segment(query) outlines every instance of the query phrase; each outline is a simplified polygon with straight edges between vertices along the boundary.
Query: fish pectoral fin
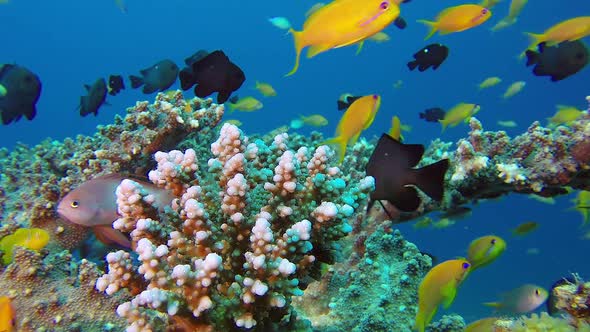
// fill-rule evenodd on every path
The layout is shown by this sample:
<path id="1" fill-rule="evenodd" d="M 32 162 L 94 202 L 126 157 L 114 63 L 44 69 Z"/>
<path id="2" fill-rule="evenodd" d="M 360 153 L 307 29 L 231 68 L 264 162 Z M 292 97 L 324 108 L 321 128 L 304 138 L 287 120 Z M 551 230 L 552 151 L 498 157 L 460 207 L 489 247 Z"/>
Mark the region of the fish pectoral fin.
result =
<path id="1" fill-rule="evenodd" d="M 356 55 L 360 54 L 360 53 L 362 50 L 364 44 L 364 40 L 361 41 L 357 44 L 358 46 L 357 50 L 355 54 Z"/>
<path id="2" fill-rule="evenodd" d="M 315 56 L 332 48 L 332 46 L 327 44 L 324 44 L 320 45 L 313 45 L 308 48 L 306 56 L 307 58 L 311 58 Z"/>
<path id="3" fill-rule="evenodd" d="M 103 225 L 99 226 L 93 227 L 94 234 L 95 234 L 98 240 L 105 244 L 109 245 L 116 244 L 123 247 L 127 248 L 131 248 L 131 243 L 129 239 L 125 235 L 119 231 L 114 229 L 109 225 Z"/>
<path id="4" fill-rule="evenodd" d="M 453 302 L 456 295 L 457 291 L 456 287 L 453 282 L 449 282 L 441 288 L 441 294 L 443 295 L 443 299 L 442 304 L 445 309 L 447 309 Z"/>

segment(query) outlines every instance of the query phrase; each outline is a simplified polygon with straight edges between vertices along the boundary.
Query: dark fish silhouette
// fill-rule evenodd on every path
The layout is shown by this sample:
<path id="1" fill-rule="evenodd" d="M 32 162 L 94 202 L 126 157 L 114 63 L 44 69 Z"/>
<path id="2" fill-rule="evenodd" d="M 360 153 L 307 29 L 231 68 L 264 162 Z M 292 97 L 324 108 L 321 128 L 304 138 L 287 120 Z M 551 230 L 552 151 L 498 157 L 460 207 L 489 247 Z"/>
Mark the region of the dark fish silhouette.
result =
<path id="1" fill-rule="evenodd" d="M 231 62 L 222 50 L 217 50 L 192 63 L 192 81 L 184 83 L 185 87 L 196 84 L 194 91 L 196 96 L 202 98 L 207 97 L 213 93 L 218 91 L 217 102 L 220 104 L 228 100 L 232 93 L 241 87 L 246 78 L 244 73 L 238 66 Z"/>
<path id="2" fill-rule="evenodd" d="M 207 56 L 209 53 L 205 50 L 200 50 L 190 56 L 186 58 L 185 61 L 186 66 L 179 73 L 179 78 L 182 90 L 185 91 L 191 88 L 195 84 L 194 79 L 193 70 L 192 68 L 193 64 Z"/>
<path id="3" fill-rule="evenodd" d="M 85 85 L 88 94 L 80 97 L 80 101 L 79 110 L 81 116 L 85 116 L 91 113 L 94 113 L 95 117 L 98 113 L 98 109 L 104 104 L 106 99 L 107 89 L 106 83 L 104 79 L 100 78 L 94 82 L 92 86 Z"/>
<path id="4" fill-rule="evenodd" d="M 143 85 L 143 89 L 142 92 L 146 94 L 150 94 L 157 91 L 163 91 L 169 88 L 176 80 L 178 74 L 179 68 L 173 61 L 166 59 L 159 62 L 150 67 L 140 71 L 141 77 L 130 75 L 129 77 L 133 89 L 138 88 Z"/>
<path id="5" fill-rule="evenodd" d="M 114 96 L 118 94 L 121 90 L 125 89 L 123 78 L 121 75 L 111 75 L 109 76 L 108 87 L 108 94 Z"/>
<path id="6" fill-rule="evenodd" d="M 442 108 L 436 107 L 434 108 L 427 109 L 423 112 L 419 112 L 419 118 L 424 120 L 428 122 L 433 122 L 438 123 L 440 119 L 441 120 L 445 118 L 444 117 L 446 113 Z"/>
<path id="7" fill-rule="evenodd" d="M 546 302 L 546 307 L 547 311 L 550 316 L 556 316 L 562 312 L 558 309 L 556 305 L 557 300 L 555 295 L 553 294 L 553 290 L 558 287 L 567 284 L 578 284 L 578 281 L 573 277 L 564 277 L 553 283 L 551 287 L 548 291 L 549 295 Z"/>
<path id="8" fill-rule="evenodd" d="M 433 199 L 438 201 L 442 199 L 444 191 L 444 176 L 449 166 L 449 159 L 444 159 L 432 164 L 418 169 L 414 168 L 420 161 L 424 152 L 424 146 L 420 144 L 404 144 L 397 141 L 387 134 L 383 134 L 379 140 L 368 162 L 366 170 L 367 175 L 373 176 L 375 180 L 375 191 L 371 193 L 371 200 L 369 209 L 376 200 L 387 200 L 401 211 L 408 212 L 415 211 L 419 206 L 421 201 L 415 186 Z"/>
<path id="9" fill-rule="evenodd" d="M 533 69 L 533 74 L 537 76 L 547 76 L 551 77 L 551 81 L 555 82 L 566 78 L 577 73 L 587 65 L 588 61 L 588 50 L 585 44 L 581 40 L 570 42 L 563 42 L 557 45 L 551 46 L 546 46 L 544 42 L 538 45 L 538 52 L 527 50 L 526 53 L 527 61 L 526 66 L 535 65 Z"/>
<path id="10" fill-rule="evenodd" d="M 412 56 L 416 59 L 407 63 L 407 65 L 410 70 L 414 70 L 417 66 L 420 73 L 431 67 L 435 70 L 444 62 L 448 55 L 449 51 L 448 47 L 441 44 L 430 44 L 420 50 Z"/>
<path id="11" fill-rule="evenodd" d="M 395 19 L 394 22 L 393 22 L 396 27 L 402 30 L 406 28 L 407 26 L 407 22 L 401 17 L 399 17 Z"/>
<path id="12" fill-rule="evenodd" d="M 353 102 L 362 97 L 363 96 L 355 96 L 348 94 L 343 94 L 337 101 L 337 106 L 338 110 L 346 110 Z"/>
<path id="13" fill-rule="evenodd" d="M 26 68 L 15 64 L 5 64 L 0 66 L 0 116 L 3 124 L 8 124 L 14 121 L 18 121 L 23 115 L 30 121 L 36 116 L 36 104 L 40 96 L 42 85 L 38 76 Z"/>

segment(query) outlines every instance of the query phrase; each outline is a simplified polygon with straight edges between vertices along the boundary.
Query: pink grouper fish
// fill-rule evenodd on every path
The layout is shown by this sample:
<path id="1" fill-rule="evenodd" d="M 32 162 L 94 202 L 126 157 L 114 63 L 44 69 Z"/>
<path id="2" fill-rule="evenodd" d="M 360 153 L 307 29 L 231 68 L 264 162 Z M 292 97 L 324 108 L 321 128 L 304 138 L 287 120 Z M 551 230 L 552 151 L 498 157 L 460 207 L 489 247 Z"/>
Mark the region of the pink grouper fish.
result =
<path id="1" fill-rule="evenodd" d="M 156 206 L 163 208 L 171 203 L 173 198 L 172 194 L 166 190 L 159 188 L 152 184 L 147 182 L 135 179 L 126 175 L 114 173 L 94 178 L 85 182 L 69 193 L 59 202 L 57 209 L 58 214 L 64 219 L 70 222 L 87 227 L 91 227 L 99 240 L 106 244 L 117 244 L 124 247 L 130 248 L 131 244 L 128 238 L 119 231 L 113 228 L 111 223 L 120 217 L 117 212 L 116 195 L 116 189 L 123 179 L 129 178 L 141 184 L 145 189 L 156 197 Z"/>

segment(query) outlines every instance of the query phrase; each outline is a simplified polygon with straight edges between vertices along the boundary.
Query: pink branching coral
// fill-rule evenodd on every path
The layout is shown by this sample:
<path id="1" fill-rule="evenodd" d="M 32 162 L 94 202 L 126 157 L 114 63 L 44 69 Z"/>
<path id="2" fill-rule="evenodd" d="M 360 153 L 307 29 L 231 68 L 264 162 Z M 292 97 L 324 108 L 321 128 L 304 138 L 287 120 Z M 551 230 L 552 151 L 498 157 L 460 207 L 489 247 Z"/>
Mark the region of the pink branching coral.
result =
<path id="1" fill-rule="evenodd" d="M 198 169 L 198 157 L 193 149 L 156 153 L 157 168 L 149 173 L 150 180 L 158 186 L 171 190 L 176 196 L 164 213 L 159 213 L 151 194 L 137 182 L 125 179 L 117 189 L 117 200 L 120 217 L 113 225 L 116 229 L 129 233 L 139 260 L 139 266 L 130 264 L 129 256 L 121 252 L 112 253 L 107 257 L 109 272 L 97 280 L 96 288 L 111 295 L 121 288 L 131 289 L 136 295 L 133 299 L 120 305 L 116 312 L 128 320 L 131 330 L 154 330 L 156 322 L 151 317 L 157 312 L 190 319 L 194 324 L 206 323 L 218 330 L 241 328 L 272 329 L 274 325 L 287 324 L 291 313 L 291 296 L 300 294 L 317 270 L 320 262 L 332 262 L 339 247 L 334 243 L 352 230 L 347 221 L 366 200 L 374 185 L 372 177 L 346 180 L 337 167 L 330 167 L 331 151 L 323 145 L 315 149 L 299 148 L 296 152 L 288 149 L 288 134 L 280 134 L 268 145 L 261 140 L 251 143 L 236 126 L 225 124 L 221 129 L 219 139 L 212 144 L 207 170 Z"/>

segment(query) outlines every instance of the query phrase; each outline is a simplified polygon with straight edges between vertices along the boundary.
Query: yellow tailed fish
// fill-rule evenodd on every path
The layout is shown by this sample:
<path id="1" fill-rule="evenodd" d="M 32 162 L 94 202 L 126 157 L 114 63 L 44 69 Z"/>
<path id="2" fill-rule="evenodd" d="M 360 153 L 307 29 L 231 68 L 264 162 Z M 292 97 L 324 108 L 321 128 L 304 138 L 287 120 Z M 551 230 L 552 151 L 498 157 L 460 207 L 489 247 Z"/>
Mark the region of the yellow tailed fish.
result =
<path id="1" fill-rule="evenodd" d="M 493 235 L 486 235 L 478 238 L 472 241 L 469 246 L 467 252 L 467 260 L 472 264 L 471 271 L 484 266 L 488 265 L 497 259 L 506 249 L 506 242 L 500 237 Z"/>
<path id="2" fill-rule="evenodd" d="M 563 21 L 552 26 L 540 34 L 526 33 L 532 41 L 527 50 L 535 50 L 539 43 L 546 42 L 549 47 L 560 43 L 564 41 L 574 41 L 590 35 L 590 16 L 580 16 Z M 523 52 L 522 56 L 524 56 Z"/>
<path id="3" fill-rule="evenodd" d="M 444 308 L 448 308 L 453 302 L 460 285 L 469 272 L 470 268 L 470 263 L 462 259 L 456 259 L 454 260 L 448 260 L 433 267 L 427 274 L 419 286 L 418 295 L 418 311 L 415 322 L 414 329 L 420 332 L 424 332 L 426 327 L 435 315 L 441 303 Z"/>
<path id="4" fill-rule="evenodd" d="M 480 110 L 480 106 L 478 104 L 468 103 L 459 103 L 446 113 L 443 119 L 438 120 L 442 127 L 443 133 L 447 126 L 454 127 L 463 121 L 467 122 L 474 115 Z"/>
<path id="5" fill-rule="evenodd" d="M 381 98 L 379 95 L 374 94 L 361 97 L 353 102 L 346 110 L 342 116 L 336 130 L 336 137 L 326 140 L 321 144 L 333 144 L 338 146 L 339 160 L 339 165 L 343 161 L 346 151 L 347 145 L 356 143 L 362 131 L 366 129 L 371 125 L 380 106 Z"/>
<path id="6" fill-rule="evenodd" d="M 358 43 L 382 30 L 393 22 L 400 14 L 399 4 L 402 0 L 337 0 L 323 6 L 309 16 L 305 22 L 302 31 L 288 30 L 293 34 L 296 54 L 294 68 L 285 76 L 290 76 L 296 72 L 299 66 L 301 50 L 310 45 L 307 55 L 308 59 L 331 49 L 347 46 Z"/>
<path id="7" fill-rule="evenodd" d="M 436 17 L 436 21 L 418 20 L 418 22 L 429 26 L 431 30 L 424 40 L 428 39 L 438 31 L 442 35 L 451 33 L 464 31 L 477 26 L 488 20 L 491 16 L 491 11 L 487 8 L 473 4 L 465 4 L 462 5 L 450 7 L 440 12 Z"/>

